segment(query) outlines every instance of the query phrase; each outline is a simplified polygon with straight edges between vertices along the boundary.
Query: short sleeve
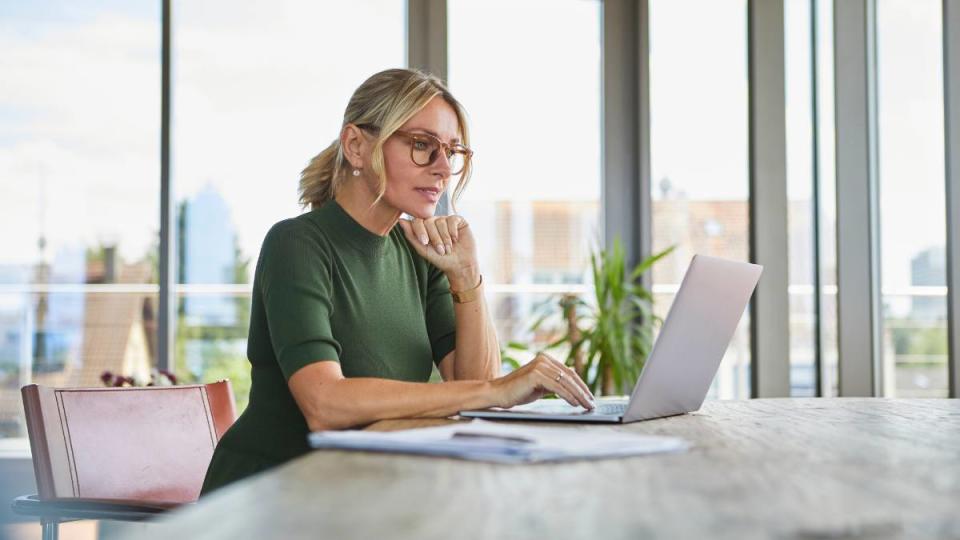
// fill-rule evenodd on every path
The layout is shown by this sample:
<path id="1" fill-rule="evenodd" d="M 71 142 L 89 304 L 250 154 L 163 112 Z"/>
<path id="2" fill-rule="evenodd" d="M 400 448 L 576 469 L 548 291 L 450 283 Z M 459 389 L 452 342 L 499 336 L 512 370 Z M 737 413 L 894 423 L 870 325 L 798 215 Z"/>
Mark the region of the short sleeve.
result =
<path id="1" fill-rule="evenodd" d="M 428 279 L 426 303 L 426 319 L 428 334 L 431 345 L 434 363 L 438 364 L 448 354 L 456 348 L 456 324 L 453 303 L 449 288 L 449 283 L 444 273 L 430 263 L 428 273 Z"/>
<path id="2" fill-rule="evenodd" d="M 332 315 L 332 259 L 317 237 L 304 224 L 289 220 L 275 225 L 266 236 L 261 252 L 261 280 L 262 296 L 272 347 L 284 377 L 288 379 L 299 369 L 312 363 L 325 360 L 339 361 L 341 346 L 333 337 L 330 320 Z"/>

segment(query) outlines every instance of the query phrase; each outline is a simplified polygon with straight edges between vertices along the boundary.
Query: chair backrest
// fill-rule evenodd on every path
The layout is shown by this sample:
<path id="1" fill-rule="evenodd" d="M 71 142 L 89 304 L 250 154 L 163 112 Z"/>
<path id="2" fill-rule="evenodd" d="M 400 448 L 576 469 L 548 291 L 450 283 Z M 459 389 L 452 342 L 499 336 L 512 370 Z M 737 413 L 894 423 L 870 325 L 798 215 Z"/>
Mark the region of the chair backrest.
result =
<path id="1" fill-rule="evenodd" d="M 205 473 L 217 442 L 234 421 L 236 414 L 231 386 L 228 380 L 202 385 L 108 388 L 50 388 L 37 385 L 27 385 L 21 389 L 40 500 L 84 499 L 169 507 L 197 500 Z"/>

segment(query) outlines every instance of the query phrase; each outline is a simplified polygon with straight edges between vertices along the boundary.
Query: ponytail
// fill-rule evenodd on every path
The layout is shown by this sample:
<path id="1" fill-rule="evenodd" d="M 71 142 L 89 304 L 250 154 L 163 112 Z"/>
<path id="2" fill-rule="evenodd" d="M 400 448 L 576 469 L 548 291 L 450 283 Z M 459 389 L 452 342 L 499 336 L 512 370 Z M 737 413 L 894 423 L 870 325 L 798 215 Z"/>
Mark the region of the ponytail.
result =
<path id="1" fill-rule="evenodd" d="M 327 148 L 311 159 L 308 165 L 301 173 L 299 185 L 299 202 L 304 207 L 310 206 L 313 210 L 318 208 L 328 201 L 334 198 L 342 181 L 340 172 L 342 168 L 341 163 L 343 158 L 339 139 L 332 142 Z"/>

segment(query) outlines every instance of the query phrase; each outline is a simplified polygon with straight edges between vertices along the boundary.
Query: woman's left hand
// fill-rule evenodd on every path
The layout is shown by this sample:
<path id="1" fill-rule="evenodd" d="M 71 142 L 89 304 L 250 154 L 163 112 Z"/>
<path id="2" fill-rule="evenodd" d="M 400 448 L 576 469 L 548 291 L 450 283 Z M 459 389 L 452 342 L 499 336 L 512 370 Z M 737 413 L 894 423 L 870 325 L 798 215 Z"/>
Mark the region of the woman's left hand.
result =
<path id="1" fill-rule="evenodd" d="M 427 219 L 416 218 L 409 220 L 401 219 L 399 223 L 408 241 L 418 253 L 446 274 L 451 280 L 451 286 L 455 286 L 452 282 L 456 277 L 469 275 L 478 272 L 475 243 L 470 229 L 465 219 L 458 215 L 432 217 Z"/>

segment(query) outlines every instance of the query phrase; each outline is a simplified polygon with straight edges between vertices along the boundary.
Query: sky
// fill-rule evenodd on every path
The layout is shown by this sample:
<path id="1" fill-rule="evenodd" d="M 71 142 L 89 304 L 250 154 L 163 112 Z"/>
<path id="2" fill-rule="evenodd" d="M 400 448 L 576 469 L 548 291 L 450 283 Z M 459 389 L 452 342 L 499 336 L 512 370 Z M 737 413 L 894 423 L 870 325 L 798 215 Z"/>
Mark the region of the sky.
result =
<path id="1" fill-rule="evenodd" d="M 78 7 L 76 2 L 0 0 L 0 220 L 4 249 L 0 265 L 32 263 L 37 257 L 36 240 L 42 230 L 50 246 L 48 257 L 98 243 L 118 242 L 122 256 L 135 261 L 149 250 L 157 232 L 159 169 L 159 10 L 156 1 L 101 0 Z M 351 91 L 373 72 L 405 64 L 405 25 L 403 0 L 246 2 L 174 0 L 173 145 L 172 173 L 178 201 L 213 185 L 227 200 L 243 251 L 253 258 L 269 225 L 299 212 L 296 202 L 297 176 L 308 160 L 336 137 Z M 479 208 L 494 200 L 596 200 L 600 194 L 600 7 L 594 0 L 450 1 L 449 84 L 470 114 L 477 172 L 464 198 L 464 208 Z M 654 196 L 663 177 L 692 199 L 746 199 L 747 191 L 746 1 L 651 0 L 651 138 Z M 909 260 L 914 252 L 943 242 L 943 148 L 939 2 L 932 0 L 880 0 L 878 12 L 882 240 L 884 284 L 901 286 L 909 283 Z M 805 1 L 788 0 L 787 97 L 789 191 L 792 199 L 810 196 L 809 96 L 803 65 L 809 61 L 801 23 Z M 826 91 L 823 106 L 833 106 Z"/>

